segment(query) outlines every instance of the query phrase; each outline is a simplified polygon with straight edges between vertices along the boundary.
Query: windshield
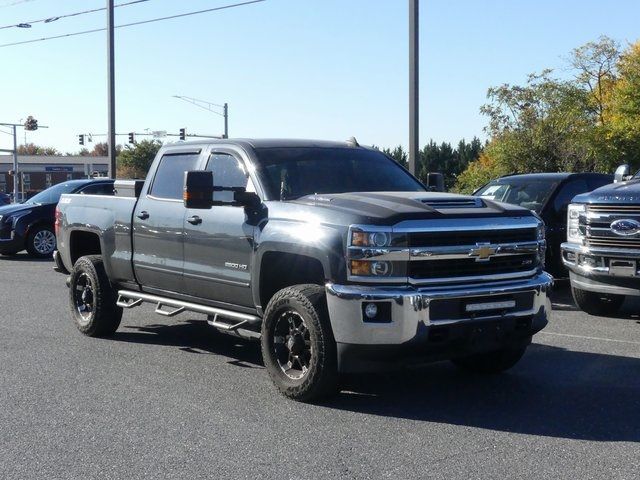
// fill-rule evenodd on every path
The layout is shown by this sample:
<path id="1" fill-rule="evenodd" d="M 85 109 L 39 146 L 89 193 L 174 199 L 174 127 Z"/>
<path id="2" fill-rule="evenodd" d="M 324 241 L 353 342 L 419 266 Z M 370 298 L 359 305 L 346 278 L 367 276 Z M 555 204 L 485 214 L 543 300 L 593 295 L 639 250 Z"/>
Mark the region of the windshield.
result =
<path id="1" fill-rule="evenodd" d="M 539 213 L 558 183 L 553 181 L 517 180 L 513 180 L 503 180 L 491 182 L 475 193 L 475 195 L 492 200 L 514 204 L 535 211 Z"/>
<path id="2" fill-rule="evenodd" d="M 424 186 L 396 163 L 378 151 L 355 148 L 289 147 L 285 148 L 256 148 L 259 160 L 258 172 L 270 198 L 287 200 L 313 194 L 386 191 L 425 191 Z"/>
<path id="3" fill-rule="evenodd" d="M 66 193 L 70 193 L 79 187 L 78 183 L 70 183 L 61 183 L 53 186 L 39 193 L 25 202 L 25 204 L 41 204 L 58 203 L 61 195 Z"/>

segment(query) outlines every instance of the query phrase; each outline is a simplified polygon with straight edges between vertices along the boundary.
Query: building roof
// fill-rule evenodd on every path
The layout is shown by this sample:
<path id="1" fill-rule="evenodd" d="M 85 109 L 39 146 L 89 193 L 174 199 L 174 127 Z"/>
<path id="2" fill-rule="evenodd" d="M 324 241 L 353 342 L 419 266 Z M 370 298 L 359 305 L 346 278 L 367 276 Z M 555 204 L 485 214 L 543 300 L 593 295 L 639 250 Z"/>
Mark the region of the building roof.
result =
<path id="1" fill-rule="evenodd" d="M 108 157 L 78 156 L 65 156 L 57 155 L 53 156 L 37 155 L 18 155 L 18 163 L 23 164 L 63 165 L 105 164 L 108 165 L 109 161 Z M 13 164 L 13 155 L 0 155 L 0 164 Z"/>

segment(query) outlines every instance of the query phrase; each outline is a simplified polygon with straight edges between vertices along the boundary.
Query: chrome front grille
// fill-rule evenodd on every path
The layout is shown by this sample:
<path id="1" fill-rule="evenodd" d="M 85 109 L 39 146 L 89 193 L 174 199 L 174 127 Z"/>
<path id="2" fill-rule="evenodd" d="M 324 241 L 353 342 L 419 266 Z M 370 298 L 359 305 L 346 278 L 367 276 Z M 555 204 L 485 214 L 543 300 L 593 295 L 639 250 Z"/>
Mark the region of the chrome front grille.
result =
<path id="1" fill-rule="evenodd" d="M 466 284 L 499 281 L 530 277 L 541 271 L 546 247 L 545 240 L 539 238 L 539 220 L 531 216 L 497 218 L 452 218 L 401 222 L 390 229 L 393 240 L 387 247 L 366 247 L 348 246 L 347 259 L 351 262 L 385 262 L 389 264 L 391 275 L 370 277 L 351 275 L 349 281 L 375 283 L 401 283 L 408 282 L 415 285 L 431 285 L 435 287 L 454 284 Z M 363 231 L 376 227 L 366 226 L 355 226 Z"/>
<path id="2" fill-rule="evenodd" d="M 587 205 L 585 214 L 580 216 L 580 230 L 585 236 L 587 246 L 610 248 L 623 248 L 640 249 L 640 234 L 627 236 L 622 236 L 615 233 L 611 228 L 611 224 L 617 220 L 622 220 L 626 219 L 635 220 L 640 222 L 640 206 L 636 205 Z"/>
<path id="3" fill-rule="evenodd" d="M 535 242 L 537 238 L 537 232 L 535 228 L 522 228 L 513 230 L 477 230 L 453 232 L 417 232 L 409 233 L 408 237 L 409 247 L 459 246 L 460 245 L 474 245 L 477 243 L 506 244 L 522 242 Z"/>
<path id="4" fill-rule="evenodd" d="M 472 257 L 442 260 L 436 260 L 418 261 L 410 262 L 408 271 L 409 277 L 417 280 L 458 277 L 494 275 L 524 272 L 528 272 L 537 265 L 538 261 L 536 252 L 532 254 L 525 254 L 498 256 L 490 258 L 486 261 L 478 261 Z"/>

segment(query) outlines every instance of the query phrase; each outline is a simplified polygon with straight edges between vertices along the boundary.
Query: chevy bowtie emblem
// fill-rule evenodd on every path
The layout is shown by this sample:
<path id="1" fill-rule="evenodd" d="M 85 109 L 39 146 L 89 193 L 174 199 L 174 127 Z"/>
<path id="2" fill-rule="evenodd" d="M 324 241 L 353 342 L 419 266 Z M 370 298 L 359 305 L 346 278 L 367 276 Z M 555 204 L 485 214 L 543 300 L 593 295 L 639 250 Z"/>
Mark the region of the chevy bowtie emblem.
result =
<path id="1" fill-rule="evenodd" d="M 477 243 L 475 248 L 470 250 L 469 255 L 470 257 L 474 257 L 477 261 L 486 261 L 490 259 L 494 255 L 497 253 L 497 248 L 492 246 L 487 243 L 483 244 L 481 243 Z"/>

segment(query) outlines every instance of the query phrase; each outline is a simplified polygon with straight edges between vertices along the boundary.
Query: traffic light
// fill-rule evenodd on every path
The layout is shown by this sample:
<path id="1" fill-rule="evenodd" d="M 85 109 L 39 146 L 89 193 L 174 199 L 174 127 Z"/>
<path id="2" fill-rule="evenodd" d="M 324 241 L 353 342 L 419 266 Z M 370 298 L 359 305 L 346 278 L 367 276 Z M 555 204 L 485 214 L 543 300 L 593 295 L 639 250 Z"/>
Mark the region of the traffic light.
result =
<path id="1" fill-rule="evenodd" d="M 78 134 L 79 140 L 79 144 L 81 145 L 85 145 L 85 136 L 84 134 L 80 134 L 79 136 Z"/>
<path id="2" fill-rule="evenodd" d="M 134 144 L 135 142 L 135 134 L 134 132 L 130 132 L 128 135 L 129 140 L 127 141 L 131 144 Z"/>
<path id="3" fill-rule="evenodd" d="M 181 140 L 185 140 L 186 138 L 186 128 L 181 128 L 179 132 L 179 139 Z"/>
<path id="4" fill-rule="evenodd" d="M 38 121 L 32 116 L 28 116 L 24 124 L 24 129 L 28 131 L 34 131 L 38 129 Z"/>

